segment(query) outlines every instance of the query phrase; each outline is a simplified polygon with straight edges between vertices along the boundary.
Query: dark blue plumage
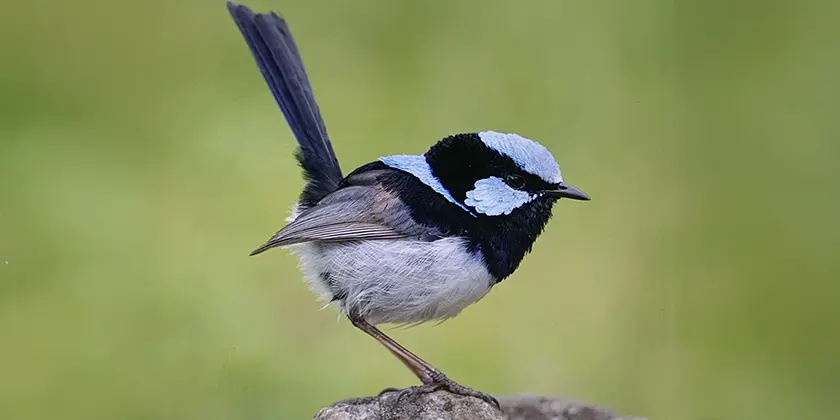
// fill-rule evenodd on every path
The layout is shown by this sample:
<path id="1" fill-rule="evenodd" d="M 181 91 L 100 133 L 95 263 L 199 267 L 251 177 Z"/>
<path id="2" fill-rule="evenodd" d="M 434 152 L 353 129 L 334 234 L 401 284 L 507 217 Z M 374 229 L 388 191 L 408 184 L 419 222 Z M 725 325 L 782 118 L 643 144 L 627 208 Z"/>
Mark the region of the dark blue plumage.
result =
<path id="1" fill-rule="evenodd" d="M 299 144 L 300 148 L 296 156 L 303 170 L 307 183 L 300 198 L 300 208 L 307 208 L 314 205 L 324 197 L 335 190 L 342 178 L 341 170 L 332 147 L 301 58 L 286 21 L 274 13 L 256 14 L 247 7 L 228 1 L 226 6 L 245 39 L 266 82 Z"/>

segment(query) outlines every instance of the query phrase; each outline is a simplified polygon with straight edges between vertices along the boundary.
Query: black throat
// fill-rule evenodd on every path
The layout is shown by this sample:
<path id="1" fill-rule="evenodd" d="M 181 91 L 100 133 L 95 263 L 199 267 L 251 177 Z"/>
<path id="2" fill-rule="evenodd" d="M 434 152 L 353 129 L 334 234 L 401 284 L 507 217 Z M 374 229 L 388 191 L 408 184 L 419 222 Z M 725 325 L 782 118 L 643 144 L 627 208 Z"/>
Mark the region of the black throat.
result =
<path id="1" fill-rule="evenodd" d="M 530 252 L 537 238 L 543 231 L 552 213 L 553 204 L 555 200 L 547 197 L 540 197 L 518 209 L 506 216 L 479 216 L 469 235 L 474 244 L 481 251 L 491 273 L 500 281 L 512 274 L 518 267 L 526 254 Z"/>

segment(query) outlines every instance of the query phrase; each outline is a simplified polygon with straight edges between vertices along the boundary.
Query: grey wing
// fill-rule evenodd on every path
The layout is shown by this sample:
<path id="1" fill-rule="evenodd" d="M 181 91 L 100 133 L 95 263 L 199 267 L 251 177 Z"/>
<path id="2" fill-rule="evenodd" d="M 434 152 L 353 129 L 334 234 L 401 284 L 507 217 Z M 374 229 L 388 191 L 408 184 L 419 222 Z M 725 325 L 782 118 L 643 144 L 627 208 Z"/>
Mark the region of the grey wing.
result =
<path id="1" fill-rule="evenodd" d="M 437 232 L 433 229 L 425 227 L 414 222 L 407 207 L 400 200 L 377 185 L 352 185 L 341 189 L 329 195 L 316 205 L 299 214 L 293 221 L 275 234 L 264 244 L 252 252 L 251 255 L 259 254 L 271 248 L 307 242 L 326 242 L 412 238 L 431 240 L 437 236 Z M 368 181 L 369 177 L 359 181 Z"/>

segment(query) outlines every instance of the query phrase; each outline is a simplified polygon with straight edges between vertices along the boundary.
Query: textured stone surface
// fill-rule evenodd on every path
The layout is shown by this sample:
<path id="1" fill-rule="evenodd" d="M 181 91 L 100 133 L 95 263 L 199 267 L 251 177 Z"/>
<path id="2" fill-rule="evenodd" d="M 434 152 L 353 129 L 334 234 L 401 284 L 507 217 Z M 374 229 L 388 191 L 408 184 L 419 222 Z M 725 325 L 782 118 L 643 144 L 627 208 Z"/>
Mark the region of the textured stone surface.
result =
<path id="1" fill-rule="evenodd" d="M 320 410 L 314 418 L 318 420 L 443 420 L 465 419 L 486 420 L 644 420 L 640 418 L 618 416 L 610 410 L 575 400 L 525 394 L 510 396 L 497 396 L 504 413 L 480 399 L 455 395 L 442 391 L 427 394 L 414 392 L 410 388 L 400 392 L 390 392 L 378 397 L 355 398 L 337 402 L 329 407 Z"/>
<path id="2" fill-rule="evenodd" d="M 581 401 L 558 397 L 549 397 L 527 394 L 522 394 L 511 396 L 497 396 L 507 420 L 645 420 L 639 417 L 622 417 L 607 409 Z"/>

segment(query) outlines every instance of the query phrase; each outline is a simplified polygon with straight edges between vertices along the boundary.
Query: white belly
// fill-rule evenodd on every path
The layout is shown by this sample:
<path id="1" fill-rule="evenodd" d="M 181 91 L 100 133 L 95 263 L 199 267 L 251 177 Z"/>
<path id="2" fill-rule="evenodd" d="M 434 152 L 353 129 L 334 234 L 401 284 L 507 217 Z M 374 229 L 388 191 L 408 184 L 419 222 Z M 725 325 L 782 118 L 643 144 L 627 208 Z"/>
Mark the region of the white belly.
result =
<path id="1" fill-rule="evenodd" d="M 300 258 L 302 270 L 307 281 L 322 299 L 329 301 L 337 294 L 345 298 L 339 301 L 343 312 L 356 314 L 373 324 L 385 323 L 408 324 L 454 317 L 469 305 L 481 299 L 496 281 L 488 272 L 480 255 L 466 252 L 466 241 L 460 238 L 445 238 L 431 242 L 406 239 L 369 241 L 352 243 L 316 244 L 310 243 L 288 246 Z M 323 273 L 329 273 L 328 282 Z"/>

